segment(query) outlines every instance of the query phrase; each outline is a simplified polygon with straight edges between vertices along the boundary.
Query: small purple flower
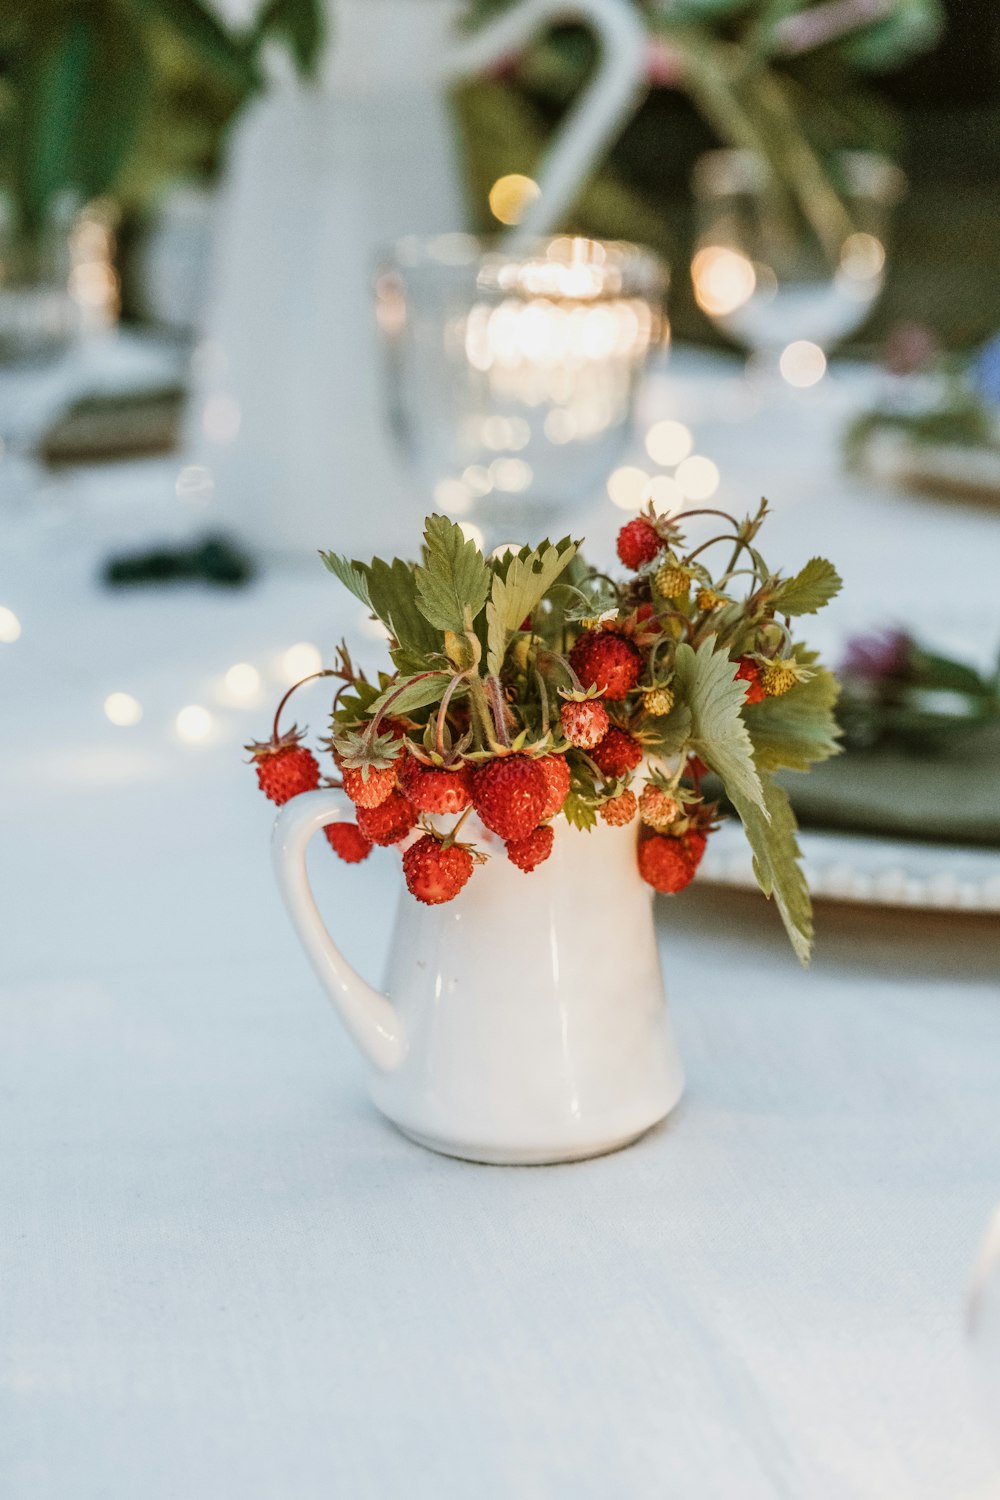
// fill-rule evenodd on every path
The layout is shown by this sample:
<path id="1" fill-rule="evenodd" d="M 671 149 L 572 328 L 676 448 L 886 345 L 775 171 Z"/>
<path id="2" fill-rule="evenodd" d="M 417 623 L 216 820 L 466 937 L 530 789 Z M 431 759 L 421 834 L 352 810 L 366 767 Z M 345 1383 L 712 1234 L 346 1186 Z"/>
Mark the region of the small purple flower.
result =
<path id="1" fill-rule="evenodd" d="M 897 680 L 908 675 L 913 644 L 912 638 L 903 630 L 887 630 L 880 633 L 855 637 L 848 641 L 840 670 L 844 676 L 875 682 Z"/>

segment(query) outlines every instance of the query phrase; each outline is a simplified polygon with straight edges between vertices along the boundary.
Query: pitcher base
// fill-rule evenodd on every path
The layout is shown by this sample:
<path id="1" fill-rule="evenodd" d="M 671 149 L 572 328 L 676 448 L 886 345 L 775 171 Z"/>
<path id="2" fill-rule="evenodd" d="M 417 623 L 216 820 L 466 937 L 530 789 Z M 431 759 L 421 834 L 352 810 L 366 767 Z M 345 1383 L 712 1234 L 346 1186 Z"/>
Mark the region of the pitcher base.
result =
<path id="1" fill-rule="evenodd" d="M 442 1139 L 427 1135 L 392 1121 L 398 1130 L 414 1143 L 440 1154 L 475 1163 L 508 1166 L 538 1166 L 565 1163 L 611 1154 L 634 1144 L 671 1113 L 669 1109 L 657 1119 L 620 1137 L 557 1147 L 491 1147 Z"/>

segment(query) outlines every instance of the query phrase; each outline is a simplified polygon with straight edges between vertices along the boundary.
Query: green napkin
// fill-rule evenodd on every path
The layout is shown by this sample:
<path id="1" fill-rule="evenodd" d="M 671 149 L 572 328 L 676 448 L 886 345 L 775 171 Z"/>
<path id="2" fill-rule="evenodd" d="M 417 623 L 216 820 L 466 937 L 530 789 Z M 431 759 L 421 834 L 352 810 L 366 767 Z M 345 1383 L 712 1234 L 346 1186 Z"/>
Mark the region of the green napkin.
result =
<path id="1" fill-rule="evenodd" d="M 946 750 L 919 752 L 891 746 L 851 751 L 814 767 L 808 774 L 784 773 L 780 778 L 804 827 L 847 829 L 864 833 L 1000 848 L 1000 729 L 989 729 L 965 736 Z"/>

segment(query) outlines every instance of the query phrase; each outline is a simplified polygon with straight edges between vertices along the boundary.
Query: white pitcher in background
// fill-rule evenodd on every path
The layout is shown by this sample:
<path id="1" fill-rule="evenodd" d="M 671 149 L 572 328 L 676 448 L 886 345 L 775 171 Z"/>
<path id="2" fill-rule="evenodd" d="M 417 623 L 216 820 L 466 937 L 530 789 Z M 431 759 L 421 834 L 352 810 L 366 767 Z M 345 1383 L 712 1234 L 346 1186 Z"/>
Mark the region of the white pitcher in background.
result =
<path id="1" fill-rule="evenodd" d="M 221 209 L 213 284 L 187 445 L 189 455 L 212 467 L 220 509 L 250 542 L 282 551 L 309 551 L 336 534 L 347 552 L 365 551 L 412 530 L 411 509 L 426 498 L 408 499 L 390 450 L 373 313 L 372 279 L 377 253 L 405 234 L 433 235 L 461 230 L 467 222 L 447 90 L 454 82 L 495 65 L 549 23 L 577 19 L 593 27 L 601 48 L 600 66 L 550 147 L 538 174 L 541 193 L 516 233 L 537 236 L 557 226 L 589 169 L 633 108 L 644 76 L 646 34 L 631 0 L 524 0 L 475 33 L 458 31 L 464 7 L 458 0 L 328 0 L 329 48 L 318 87 L 300 84 L 282 52 L 267 56 L 272 88 L 250 108 L 235 133 Z"/>
<path id="2" fill-rule="evenodd" d="M 323 826 L 356 815 L 344 792 L 332 789 L 301 793 L 283 807 L 276 818 L 272 848 L 278 883 L 292 922 L 321 984 L 369 1064 L 371 1098 L 380 1110 L 414 1141 L 445 1154 L 493 1164 L 545 1164 L 607 1153 L 635 1141 L 669 1113 L 683 1092 L 683 1075 L 666 1006 L 652 911 L 653 891 L 640 877 L 635 858 L 636 829 L 601 824 L 584 833 L 559 820 L 551 856 L 528 876 L 508 861 L 502 843 L 474 819 L 469 837 L 491 856 L 453 900 L 439 906 L 424 906 L 402 891 L 381 994 L 349 966 L 324 926 L 311 892 L 306 869 L 306 845 Z"/>

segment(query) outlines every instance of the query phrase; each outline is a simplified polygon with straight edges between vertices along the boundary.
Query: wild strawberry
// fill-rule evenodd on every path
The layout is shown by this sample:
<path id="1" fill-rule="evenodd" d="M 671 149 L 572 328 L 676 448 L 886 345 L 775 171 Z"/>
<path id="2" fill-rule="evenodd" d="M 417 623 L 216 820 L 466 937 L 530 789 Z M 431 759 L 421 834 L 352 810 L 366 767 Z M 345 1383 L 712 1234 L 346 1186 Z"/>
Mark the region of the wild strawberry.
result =
<path id="1" fill-rule="evenodd" d="M 624 699 L 637 683 L 643 667 L 643 658 L 637 647 L 621 634 L 603 632 L 586 632 L 578 638 L 570 653 L 570 663 L 584 687 L 597 687 L 610 702 Z"/>
<path id="2" fill-rule="evenodd" d="M 366 772 L 358 768 L 343 767 L 341 772 L 345 791 L 357 807 L 370 809 L 376 807 L 387 800 L 394 790 L 396 783 L 396 764 L 378 769 L 369 767 Z"/>
<path id="3" fill-rule="evenodd" d="M 431 835 L 423 835 L 404 852 L 402 861 L 405 881 L 410 892 L 417 900 L 430 905 L 439 904 L 452 900 L 466 884 L 472 873 L 473 861 L 469 850 L 459 844 L 445 845 Z"/>
<path id="4" fill-rule="evenodd" d="M 341 859 L 350 864 L 359 863 L 367 858 L 373 846 L 370 840 L 366 838 L 355 823 L 347 822 L 338 822 L 325 826 L 324 831 L 325 835 L 334 851 Z"/>
<path id="5" fill-rule="evenodd" d="M 690 755 L 687 761 L 684 774 L 690 779 L 697 782 L 710 774 L 710 769 L 698 755 Z"/>
<path id="6" fill-rule="evenodd" d="M 624 776 L 640 764 L 643 754 L 641 746 L 634 737 L 616 726 L 611 726 L 601 741 L 591 752 L 591 757 L 605 776 L 610 779 L 617 779 Z"/>
<path id="7" fill-rule="evenodd" d="M 547 792 L 547 800 L 541 817 L 546 820 L 556 815 L 561 809 L 568 793 L 570 784 L 570 769 L 565 757 L 561 755 L 553 754 L 536 759 L 535 764 L 545 777 Z"/>
<path id="8" fill-rule="evenodd" d="M 653 526 L 643 518 L 639 517 L 629 522 L 621 528 L 617 540 L 617 553 L 623 564 L 632 571 L 636 571 L 644 564 L 653 560 L 664 545 Z"/>
<path id="9" fill-rule="evenodd" d="M 398 843 L 410 832 L 417 822 L 417 809 L 402 793 L 394 791 L 381 803 L 374 807 L 359 807 L 357 813 L 357 824 L 362 834 L 372 843 L 387 846 Z"/>
<path id="10" fill-rule="evenodd" d="M 662 716 L 670 713 L 674 705 L 675 696 L 671 686 L 657 686 L 643 689 L 643 705 L 647 712 L 656 716 Z"/>
<path id="11" fill-rule="evenodd" d="M 752 704 L 761 702 L 765 695 L 764 689 L 761 683 L 761 674 L 759 666 L 750 657 L 740 657 L 735 678 L 744 681 L 748 684 L 744 703 Z"/>
<path id="12" fill-rule="evenodd" d="M 585 749 L 591 749 L 602 739 L 608 728 L 608 715 L 603 703 L 599 699 L 571 700 L 564 703 L 560 712 L 561 727 L 566 738 L 572 745 Z"/>
<path id="13" fill-rule="evenodd" d="M 449 768 L 426 765 L 410 754 L 404 761 L 401 778 L 403 791 L 416 808 L 423 812 L 444 815 L 456 814 L 464 810 L 471 802 L 472 790 L 472 771 L 466 764 Z"/>
<path id="14" fill-rule="evenodd" d="M 269 742 L 252 743 L 246 747 L 251 753 L 257 772 L 258 784 L 267 797 L 278 805 L 282 805 L 298 794 L 319 787 L 320 767 L 313 753 L 300 743 L 301 735 L 295 729 L 277 739 Z"/>
<path id="15" fill-rule="evenodd" d="M 535 761 L 524 755 L 516 754 L 499 757 L 487 762 L 473 773 L 473 805 L 483 824 L 506 841 L 524 839 L 540 822 L 549 797 L 549 792 L 546 776 Z"/>
<path id="16" fill-rule="evenodd" d="M 712 611 L 727 601 L 712 588 L 706 586 L 698 589 L 696 593 L 695 600 L 698 610 L 705 612 Z"/>
<path id="17" fill-rule="evenodd" d="M 661 893 L 674 894 L 682 890 L 692 881 L 705 848 L 706 836 L 699 832 L 689 832 L 677 838 L 656 834 L 640 841 L 638 849 L 638 865 L 643 879 Z"/>
<path id="18" fill-rule="evenodd" d="M 642 821 L 659 832 L 665 832 L 680 816 L 680 805 L 676 799 L 657 785 L 650 783 L 643 788 L 639 798 L 639 810 Z"/>
<path id="19" fill-rule="evenodd" d="M 635 816 L 637 808 L 637 800 L 632 790 L 627 790 L 603 803 L 600 808 L 600 815 L 610 826 L 623 826 L 632 821 Z"/>
<path id="20" fill-rule="evenodd" d="M 554 830 L 550 824 L 544 824 L 535 829 L 523 839 L 507 842 L 506 848 L 508 859 L 524 872 L 530 872 L 551 855 L 554 839 Z"/>
<path id="21" fill-rule="evenodd" d="M 785 661 L 775 660 L 767 663 L 763 668 L 760 675 L 760 681 L 764 696 L 770 697 L 781 696 L 797 683 L 799 677 L 793 665 Z"/>
<path id="22" fill-rule="evenodd" d="M 654 582 L 657 593 L 666 600 L 686 598 L 690 590 L 691 574 L 677 563 L 667 561 L 655 573 Z"/>

